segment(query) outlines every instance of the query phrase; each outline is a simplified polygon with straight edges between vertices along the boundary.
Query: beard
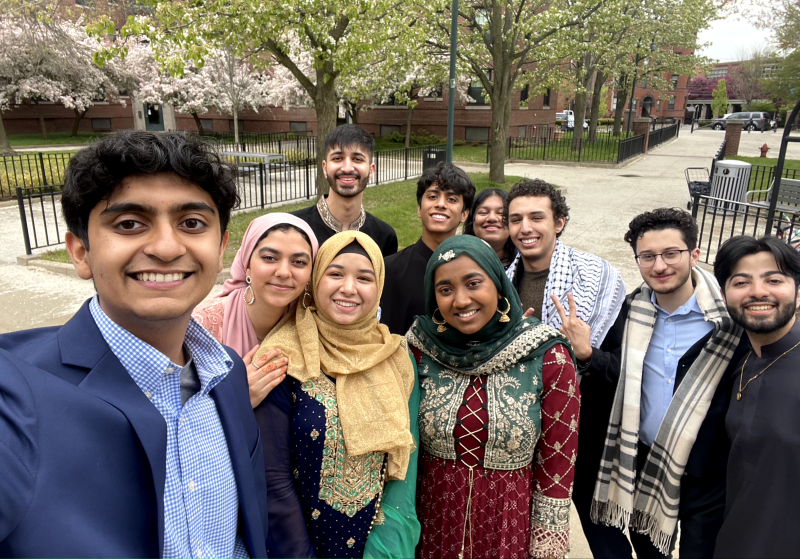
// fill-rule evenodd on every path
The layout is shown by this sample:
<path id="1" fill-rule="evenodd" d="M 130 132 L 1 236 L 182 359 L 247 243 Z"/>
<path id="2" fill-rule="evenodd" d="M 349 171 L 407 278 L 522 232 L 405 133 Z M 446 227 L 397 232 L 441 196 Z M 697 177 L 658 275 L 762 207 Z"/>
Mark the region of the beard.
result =
<path id="1" fill-rule="evenodd" d="M 645 281 L 652 291 L 658 294 L 667 295 L 675 292 L 682 288 L 691 277 L 691 267 L 690 267 L 684 271 L 678 270 L 673 278 L 674 284 L 665 286 L 666 285 L 659 285 L 655 282 L 651 283 L 648 279 L 650 278 L 645 278 Z"/>
<path id="2" fill-rule="evenodd" d="M 732 319 L 749 333 L 758 334 L 769 334 L 781 329 L 791 321 L 796 312 L 796 302 L 794 298 L 783 304 L 779 301 L 775 300 L 760 300 L 751 299 L 735 307 L 728 306 L 728 311 Z M 744 308 L 748 304 L 759 302 L 773 304 L 776 306 L 777 312 L 773 317 L 748 317 Z"/>
<path id="3" fill-rule="evenodd" d="M 345 198 L 357 196 L 365 190 L 369 181 L 369 176 L 362 178 L 358 173 L 348 174 L 341 173 L 335 176 L 327 176 L 330 188 L 340 196 Z M 342 176 L 352 176 L 356 178 L 356 181 L 353 186 L 344 188 L 340 185 L 338 185 L 336 179 Z"/>

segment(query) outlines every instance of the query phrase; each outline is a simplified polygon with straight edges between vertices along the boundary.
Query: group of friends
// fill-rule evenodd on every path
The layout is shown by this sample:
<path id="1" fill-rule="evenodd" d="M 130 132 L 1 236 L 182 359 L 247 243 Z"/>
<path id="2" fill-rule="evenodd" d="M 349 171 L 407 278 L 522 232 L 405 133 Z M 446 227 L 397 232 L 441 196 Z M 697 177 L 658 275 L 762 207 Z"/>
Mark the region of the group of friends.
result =
<path id="1" fill-rule="evenodd" d="M 800 326 L 796 324 L 800 254 L 776 238 L 733 237 L 719 249 L 712 274 L 699 266 L 698 229 L 690 214 L 677 209 L 656 209 L 633 218 L 625 235 L 644 282 L 628 295 L 619 271 L 599 256 L 576 250 L 560 241 L 571 215 L 562 192 L 542 180 L 525 180 L 506 190 L 477 190 L 464 170 L 445 162 L 423 172 L 416 191 L 421 239 L 399 252 L 394 228 L 364 210 L 361 198 L 372 173 L 374 140 L 357 125 L 338 126 L 325 140 L 323 169 L 331 190 L 310 208 L 258 217 L 247 228 L 222 290 L 211 294 L 228 242 L 227 224 L 238 201 L 235 172 L 198 138 L 180 133 L 118 132 L 79 152 L 69 163 L 61 198 L 69 254 L 80 277 L 93 280 L 97 292 L 65 326 L 0 334 L 0 556 L 438 558 L 562 558 L 569 552 L 571 507 L 575 507 L 593 555 L 599 558 L 671 558 L 679 538 L 681 558 L 800 556 L 800 482 L 800 442 L 796 433 L 800 396 Z"/>

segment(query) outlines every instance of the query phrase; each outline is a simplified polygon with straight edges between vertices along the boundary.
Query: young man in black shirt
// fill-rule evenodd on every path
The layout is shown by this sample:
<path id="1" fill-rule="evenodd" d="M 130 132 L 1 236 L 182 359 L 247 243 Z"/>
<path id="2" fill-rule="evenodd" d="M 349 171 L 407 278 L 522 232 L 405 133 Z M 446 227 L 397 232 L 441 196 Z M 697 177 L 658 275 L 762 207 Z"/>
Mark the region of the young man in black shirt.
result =
<path id="1" fill-rule="evenodd" d="M 453 164 L 439 163 L 436 167 L 426 170 L 419 179 L 417 192 L 418 212 L 423 227 L 422 236 L 415 244 L 386 259 L 386 276 L 381 305 L 381 322 L 387 325 L 393 334 L 404 335 L 413 322 L 414 316 L 425 314 L 424 287 L 424 276 L 429 258 L 443 241 L 456 234 L 459 225 L 467 219 L 475 194 L 475 187 L 465 172 Z"/>
<path id="2" fill-rule="evenodd" d="M 358 230 L 368 235 L 378 244 L 384 257 L 397 253 L 398 243 L 396 233 L 391 226 L 365 211 L 362 204 L 363 192 L 376 168 L 372 160 L 374 148 L 374 139 L 363 129 L 355 125 L 348 124 L 337 127 L 326 137 L 324 147 L 326 158 L 322 163 L 322 168 L 330 185 L 329 195 L 320 198 L 316 205 L 292 213 L 307 222 L 314 232 L 320 245 L 336 233 L 347 230 Z"/>

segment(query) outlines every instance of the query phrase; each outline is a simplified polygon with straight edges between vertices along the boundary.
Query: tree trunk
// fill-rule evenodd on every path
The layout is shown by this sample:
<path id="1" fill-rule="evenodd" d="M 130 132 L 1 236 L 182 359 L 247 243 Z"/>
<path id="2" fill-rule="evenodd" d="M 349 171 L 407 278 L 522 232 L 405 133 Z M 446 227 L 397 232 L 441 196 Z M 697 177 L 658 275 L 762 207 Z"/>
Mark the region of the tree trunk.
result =
<path id="1" fill-rule="evenodd" d="M 405 143 L 404 145 L 407 150 L 410 146 L 411 127 L 412 119 L 413 109 L 410 105 L 408 108 L 406 128 Z"/>
<path id="2" fill-rule="evenodd" d="M 205 135 L 199 115 L 195 112 L 191 112 L 190 114 L 194 119 L 198 129 L 198 135 L 203 136 Z"/>
<path id="3" fill-rule="evenodd" d="M 237 146 L 239 145 L 239 132 L 238 117 L 238 113 L 237 108 L 235 103 L 233 103 L 232 106 L 233 117 L 234 127 L 234 141 Z"/>
<path id="4" fill-rule="evenodd" d="M 8 137 L 7 137 L 2 119 L 2 113 L 0 113 L 0 155 L 15 155 L 16 153 L 11 146 Z"/>
<path id="5" fill-rule="evenodd" d="M 590 111 L 589 133 L 589 137 L 588 141 L 593 143 L 597 141 L 597 130 L 600 108 L 605 100 L 600 99 L 603 85 L 606 79 L 606 75 L 602 72 L 598 71 L 596 76 L 593 90 L 592 103 Z"/>
<path id="6" fill-rule="evenodd" d="M 322 163 L 325 159 L 324 145 L 325 139 L 336 127 L 337 111 L 337 98 L 335 88 L 336 80 L 329 77 L 333 70 L 331 62 L 325 62 L 323 68 L 317 69 L 317 77 L 316 96 L 314 100 L 317 119 L 317 143 L 318 147 L 316 156 L 317 170 L 317 184 L 318 196 L 322 196 L 328 193 L 329 185 L 322 170 Z"/>
<path id="7" fill-rule="evenodd" d="M 621 133 L 622 121 L 624 117 L 625 106 L 627 99 L 627 93 L 626 78 L 624 75 L 620 77 L 617 89 L 617 101 L 615 109 L 613 132 L 613 137 L 619 137 Z"/>
<path id="8" fill-rule="evenodd" d="M 88 109 L 83 111 L 79 111 L 78 109 L 73 109 L 75 116 L 71 133 L 70 137 L 76 137 L 78 132 L 79 124 L 82 119 L 86 113 Z"/>
<path id="9" fill-rule="evenodd" d="M 490 162 L 489 181 L 501 184 L 505 183 L 504 164 L 505 166 L 507 136 L 506 121 L 506 109 L 510 102 L 509 97 L 499 94 L 496 101 L 492 99 L 491 111 L 492 115 L 491 122 L 490 153 Z M 497 88 L 497 82 L 494 87 Z"/>
<path id="10" fill-rule="evenodd" d="M 34 100 L 29 103 L 30 105 L 38 115 L 42 132 L 43 138 L 46 140 L 48 140 L 46 125 L 43 114 L 39 106 L 38 101 Z"/>

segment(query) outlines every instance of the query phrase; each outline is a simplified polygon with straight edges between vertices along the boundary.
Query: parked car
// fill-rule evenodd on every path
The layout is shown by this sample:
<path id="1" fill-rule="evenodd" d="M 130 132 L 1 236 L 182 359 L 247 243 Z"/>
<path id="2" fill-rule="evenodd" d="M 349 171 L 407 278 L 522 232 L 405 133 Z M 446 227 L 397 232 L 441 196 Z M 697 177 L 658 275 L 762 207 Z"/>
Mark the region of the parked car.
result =
<path id="1" fill-rule="evenodd" d="M 570 131 L 574 130 L 575 125 L 575 121 L 574 112 L 570 110 L 565 110 L 564 112 L 560 112 L 556 114 L 557 121 L 562 121 L 563 125 L 566 130 Z M 588 130 L 588 122 L 584 119 L 583 128 L 584 130 Z"/>
<path id="2" fill-rule="evenodd" d="M 711 125 L 712 129 L 717 130 L 722 130 L 726 129 L 727 121 L 730 119 L 744 120 L 745 122 L 743 129 L 750 131 L 759 130 L 764 131 L 769 129 L 771 120 L 767 112 L 740 112 L 730 114 L 718 119 L 714 120 Z"/>

